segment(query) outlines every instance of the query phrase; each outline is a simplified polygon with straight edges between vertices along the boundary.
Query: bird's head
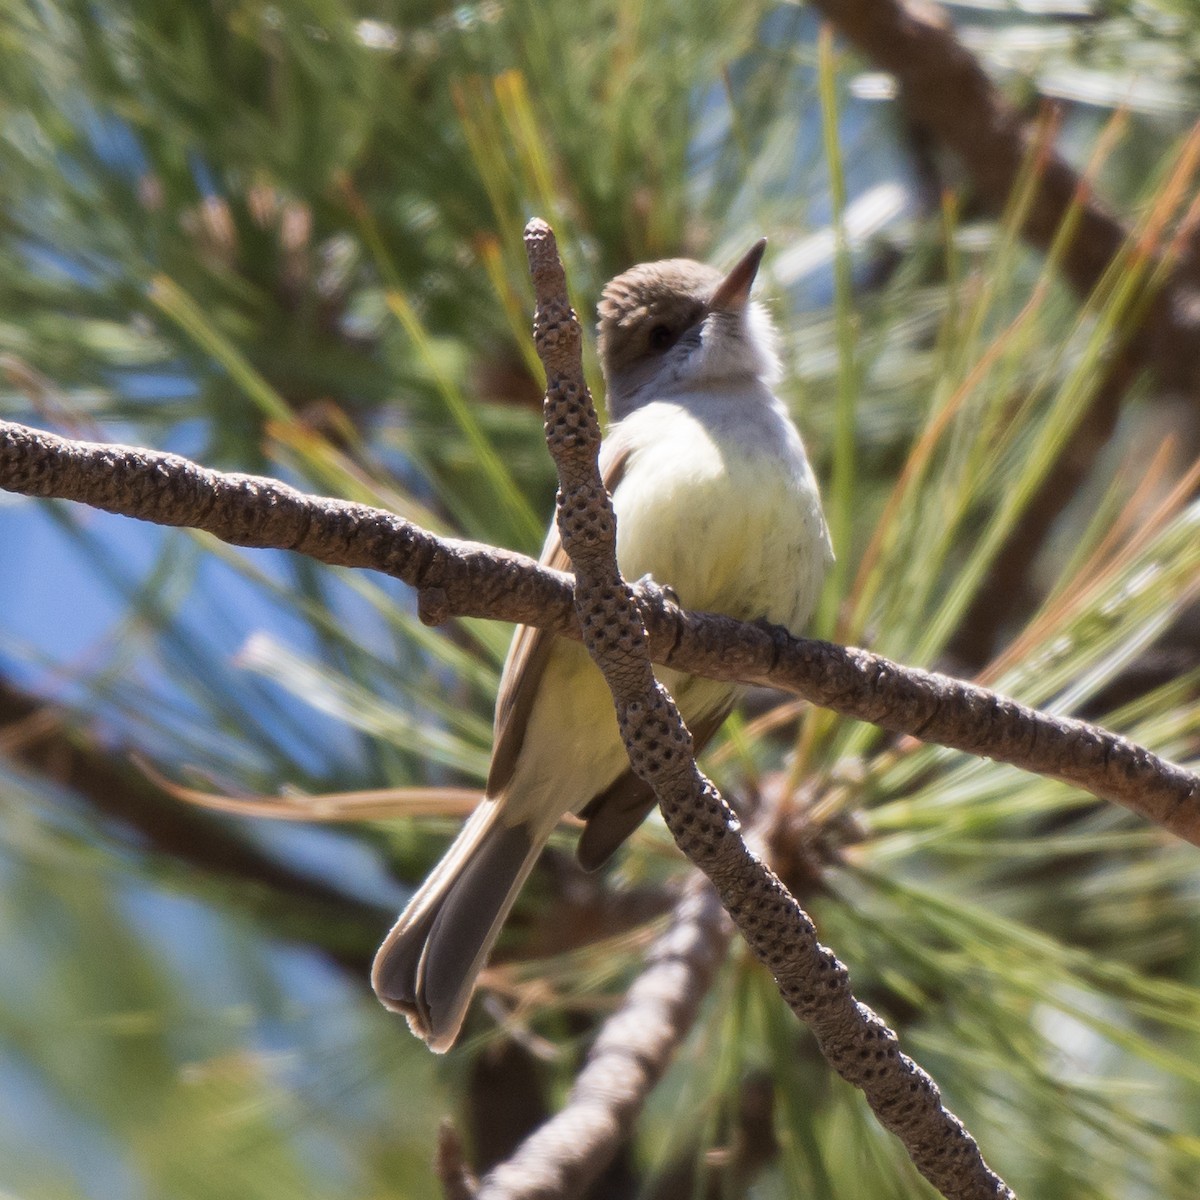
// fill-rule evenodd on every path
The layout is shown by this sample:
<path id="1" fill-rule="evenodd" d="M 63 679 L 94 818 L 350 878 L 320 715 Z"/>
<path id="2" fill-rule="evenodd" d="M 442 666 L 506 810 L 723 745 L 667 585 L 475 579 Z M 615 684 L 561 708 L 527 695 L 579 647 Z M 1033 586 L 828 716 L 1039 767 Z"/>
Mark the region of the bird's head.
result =
<path id="1" fill-rule="evenodd" d="M 608 283 L 600 300 L 598 349 L 607 386 L 608 411 L 615 420 L 644 403 L 680 392 L 751 379 L 773 382 L 779 370 L 774 329 L 764 307 L 748 299 L 767 241 L 761 238 L 727 274 L 691 259 L 672 259 L 637 265 Z"/>

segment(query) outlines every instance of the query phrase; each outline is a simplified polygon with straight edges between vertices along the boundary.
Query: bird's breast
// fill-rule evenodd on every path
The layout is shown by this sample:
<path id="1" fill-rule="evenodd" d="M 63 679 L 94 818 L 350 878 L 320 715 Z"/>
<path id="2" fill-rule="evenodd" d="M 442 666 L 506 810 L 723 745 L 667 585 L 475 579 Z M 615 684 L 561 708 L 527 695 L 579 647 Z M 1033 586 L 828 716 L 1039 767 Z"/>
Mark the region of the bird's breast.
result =
<path id="1" fill-rule="evenodd" d="M 799 631 L 812 613 L 829 560 L 828 541 L 817 488 L 799 438 L 789 419 L 775 405 L 698 404 L 696 412 L 683 404 L 654 403 L 623 420 L 619 433 L 629 450 L 625 471 L 614 494 L 619 562 L 629 580 L 648 574 L 676 591 L 684 607 L 719 612 L 743 619 L 765 618 Z"/>

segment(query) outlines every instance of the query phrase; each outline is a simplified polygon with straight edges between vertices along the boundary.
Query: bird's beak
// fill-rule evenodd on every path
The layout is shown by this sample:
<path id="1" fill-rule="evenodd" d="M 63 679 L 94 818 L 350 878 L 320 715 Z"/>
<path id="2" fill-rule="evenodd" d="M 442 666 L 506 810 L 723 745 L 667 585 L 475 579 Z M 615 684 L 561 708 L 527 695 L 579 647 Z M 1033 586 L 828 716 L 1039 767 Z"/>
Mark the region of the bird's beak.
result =
<path id="1" fill-rule="evenodd" d="M 709 303 L 709 311 L 739 311 L 745 307 L 767 244 L 766 237 L 759 239 L 730 271 L 718 286 Z"/>

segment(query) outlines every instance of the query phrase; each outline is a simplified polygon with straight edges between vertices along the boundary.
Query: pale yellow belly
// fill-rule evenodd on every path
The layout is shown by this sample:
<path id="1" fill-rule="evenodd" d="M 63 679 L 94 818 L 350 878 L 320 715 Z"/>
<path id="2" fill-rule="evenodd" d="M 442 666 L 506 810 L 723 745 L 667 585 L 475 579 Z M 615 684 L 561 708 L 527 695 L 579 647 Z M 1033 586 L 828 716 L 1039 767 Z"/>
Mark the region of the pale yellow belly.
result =
<path id="1" fill-rule="evenodd" d="M 670 432 L 670 449 L 639 453 L 614 494 L 618 536 L 618 557 L 623 574 L 631 580 L 647 574 L 676 591 L 684 608 L 717 612 L 747 620 L 766 618 L 800 633 L 815 606 L 830 556 L 816 486 L 806 465 L 716 446 L 704 426 L 677 419 L 663 424 Z"/>
<path id="2" fill-rule="evenodd" d="M 792 464 L 718 451 L 702 427 L 671 420 L 669 452 L 652 440 L 651 452 L 633 455 L 613 499 L 617 517 L 618 557 L 622 572 L 631 582 L 646 574 L 675 590 L 685 608 L 720 612 L 743 619 L 765 618 L 801 632 L 815 605 L 829 556 L 815 483 Z M 533 820 L 548 831 L 564 811 L 577 811 L 627 769 L 628 761 L 618 733 L 611 696 L 601 675 L 580 644 L 558 640 L 545 670 L 505 801 L 507 821 Z M 665 668 L 656 669 L 659 678 L 675 697 L 685 721 L 690 724 L 724 704 L 737 689 L 726 683 L 685 676 Z"/>

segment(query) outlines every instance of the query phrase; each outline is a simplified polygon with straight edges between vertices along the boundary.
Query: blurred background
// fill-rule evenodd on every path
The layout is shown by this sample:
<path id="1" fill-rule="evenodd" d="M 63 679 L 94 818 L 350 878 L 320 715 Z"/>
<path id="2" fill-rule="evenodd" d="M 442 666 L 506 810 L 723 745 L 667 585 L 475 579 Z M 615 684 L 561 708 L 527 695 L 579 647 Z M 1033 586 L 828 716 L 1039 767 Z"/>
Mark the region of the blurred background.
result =
<path id="1" fill-rule="evenodd" d="M 1122 220 L 1134 240 L 1092 289 L 1061 282 L 1068 236 L 1036 249 L 1021 234 L 1040 179 L 1034 154 L 1003 211 L 993 211 L 880 69 L 801 4 L 483 1 L 480 5 L 11 0 L 0 19 L 0 414 L 81 438 L 141 444 L 391 509 L 432 530 L 537 553 L 553 499 L 520 231 L 533 214 L 555 225 L 578 311 L 590 320 L 602 283 L 636 261 L 684 253 L 726 266 L 762 233 L 771 240 L 759 288 L 783 331 L 789 401 L 819 470 L 838 555 L 816 632 L 983 681 L 1030 703 L 1099 720 L 1182 762 L 1196 757 L 1200 666 L 1192 604 L 1200 575 L 1196 395 L 1167 359 L 1124 351 L 1155 286 L 1172 286 L 1189 259 L 1200 109 L 1200 10 L 1175 0 L 962 0 L 939 8 L 984 70 Z M 431 1196 L 437 1123 L 451 1114 L 484 1167 L 560 1101 L 600 1020 L 619 1001 L 687 868 L 655 818 L 601 879 L 579 874 L 565 833 L 523 897 L 460 1050 L 437 1060 L 370 996 L 366 975 L 376 943 L 458 825 L 462 798 L 486 773 L 495 685 L 510 630 L 475 620 L 427 630 L 396 582 L 63 505 L 0 495 L 0 1192 L 27 1200 Z M 753 696 L 705 760 L 728 795 L 775 797 L 779 859 L 857 986 L 937 1080 L 998 1171 L 1026 1198 L 1194 1197 L 1200 1170 L 1200 864 L 1195 849 L 1058 783 L 903 740 L 774 697 Z M 924 1197 L 934 1195 L 778 1001 L 769 977 L 734 947 L 693 1033 L 597 1196 Z M 403 786 L 430 792 L 325 803 L 335 821 L 306 821 L 315 796 Z M 250 799 L 243 813 L 216 813 L 180 796 L 178 787 Z"/>

